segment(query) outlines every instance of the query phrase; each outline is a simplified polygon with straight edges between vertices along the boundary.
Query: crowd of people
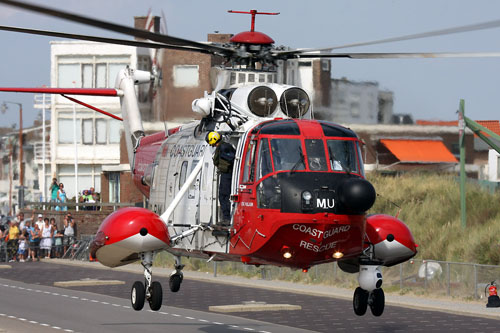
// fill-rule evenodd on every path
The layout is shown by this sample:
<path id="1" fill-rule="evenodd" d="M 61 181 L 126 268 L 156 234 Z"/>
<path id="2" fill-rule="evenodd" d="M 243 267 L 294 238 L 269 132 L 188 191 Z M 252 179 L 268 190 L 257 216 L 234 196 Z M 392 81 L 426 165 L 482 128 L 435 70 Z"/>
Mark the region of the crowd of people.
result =
<path id="1" fill-rule="evenodd" d="M 63 225 L 58 229 L 54 216 L 50 218 L 39 213 L 36 219 L 33 213 L 31 220 L 24 220 L 24 212 L 20 212 L 14 220 L 8 220 L 7 225 L 0 225 L 0 245 L 7 250 L 8 261 L 11 262 L 17 261 L 21 262 L 39 260 L 42 258 L 61 258 L 66 251 L 74 244 L 76 237 L 76 223 L 70 212 L 65 215 Z"/>
<path id="2" fill-rule="evenodd" d="M 51 202 L 60 203 L 65 203 L 67 200 L 67 196 L 64 187 L 64 183 L 58 183 L 57 178 L 53 178 L 52 183 L 49 188 L 51 195 Z M 93 203 L 100 202 L 100 194 L 95 191 L 94 187 L 90 187 L 88 190 L 86 189 L 79 193 L 78 198 L 78 203 Z M 82 208 L 82 210 L 99 210 L 98 206 L 93 206 L 87 205 Z M 67 206 L 59 205 L 55 206 L 55 211 L 67 211 Z"/>

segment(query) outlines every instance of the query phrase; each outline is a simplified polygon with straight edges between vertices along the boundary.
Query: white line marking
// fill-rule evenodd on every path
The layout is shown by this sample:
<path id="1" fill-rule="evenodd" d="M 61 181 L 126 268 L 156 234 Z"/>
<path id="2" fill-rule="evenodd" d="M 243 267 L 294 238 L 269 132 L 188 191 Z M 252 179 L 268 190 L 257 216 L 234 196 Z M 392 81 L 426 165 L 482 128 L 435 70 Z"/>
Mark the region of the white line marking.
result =
<path id="1" fill-rule="evenodd" d="M 61 328 L 56 326 L 52 326 L 52 328 L 57 330 L 61 330 Z"/>
<path id="2" fill-rule="evenodd" d="M 186 316 L 185 318 L 188 319 L 193 320 L 196 318 Z"/>
<path id="3" fill-rule="evenodd" d="M 235 328 L 239 328 L 239 326 L 235 325 L 229 325 L 230 327 Z"/>
<path id="4" fill-rule="evenodd" d="M 117 307 L 121 306 L 118 304 L 112 304 L 113 306 Z"/>
<path id="5" fill-rule="evenodd" d="M 245 327 L 242 329 L 250 331 L 255 331 L 255 330 L 251 328 L 247 328 Z"/>
<path id="6" fill-rule="evenodd" d="M 74 299 L 78 299 L 80 297 L 73 296 L 70 298 Z"/>
<path id="7" fill-rule="evenodd" d="M 198 319 L 198 321 L 203 322 L 208 322 L 208 320 L 200 319 Z"/>
<path id="8" fill-rule="evenodd" d="M 9 315 L 8 318 L 15 319 L 16 319 L 16 317 L 11 315 Z"/>
<path id="9" fill-rule="evenodd" d="M 52 295 L 57 296 L 61 295 L 58 293 L 52 293 Z"/>
<path id="10" fill-rule="evenodd" d="M 212 322 L 213 324 L 220 325 L 224 325 L 224 323 L 216 322 Z"/>
<path id="11" fill-rule="evenodd" d="M 132 307 L 128 306 L 122 306 L 125 308 L 130 309 Z"/>
<path id="12" fill-rule="evenodd" d="M 178 317 L 182 317 L 180 315 L 176 314 L 172 314 L 172 316 Z"/>
<path id="13" fill-rule="evenodd" d="M 109 305 L 111 303 L 105 302 L 101 302 L 101 304 Z"/>
<path id="14" fill-rule="evenodd" d="M 40 325 L 45 327 L 49 327 L 50 325 L 44 323 L 40 323 Z"/>
<path id="15" fill-rule="evenodd" d="M 23 318 L 17 318 L 21 321 L 27 321 L 27 319 Z"/>
<path id="16" fill-rule="evenodd" d="M 39 323 L 36 321 L 31 320 L 32 321 L 28 321 L 30 322 L 28 323 L 37 324 Z"/>
<path id="17" fill-rule="evenodd" d="M 168 315 L 168 313 L 166 312 L 158 312 L 161 314 Z"/>

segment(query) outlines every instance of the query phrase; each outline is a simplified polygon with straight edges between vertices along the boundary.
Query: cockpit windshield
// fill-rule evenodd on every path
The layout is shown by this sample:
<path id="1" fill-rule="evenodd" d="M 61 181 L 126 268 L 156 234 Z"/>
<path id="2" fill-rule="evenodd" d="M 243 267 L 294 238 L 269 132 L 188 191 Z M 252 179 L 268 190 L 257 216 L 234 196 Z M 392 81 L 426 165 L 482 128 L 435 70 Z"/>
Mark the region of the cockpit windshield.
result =
<path id="1" fill-rule="evenodd" d="M 349 140 L 327 140 L 327 146 L 328 150 L 331 169 L 334 171 L 343 171 L 349 173 L 358 173 L 357 161 L 356 156 L 357 150 L 355 141 Z"/>
<path id="2" fill-rule="evenodd" d="M 271 139 L 271 145 L 272 155 L 274 166 L 274 171 L 289 170 L 305 170 L 305 161 L 300 139 Z"/>

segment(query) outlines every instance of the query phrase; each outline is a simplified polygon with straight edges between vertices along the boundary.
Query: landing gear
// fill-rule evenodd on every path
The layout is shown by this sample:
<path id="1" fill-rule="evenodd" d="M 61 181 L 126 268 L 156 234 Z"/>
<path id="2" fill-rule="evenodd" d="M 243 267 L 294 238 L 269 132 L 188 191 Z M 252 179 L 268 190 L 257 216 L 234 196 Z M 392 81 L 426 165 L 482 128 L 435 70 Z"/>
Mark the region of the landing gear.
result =
<path id="1" fill-rule="evenodd" d="M 374 289 L 373 291 L 369 292 L 365 290 L 360 287 L 357 287 L 354 293 L 353 300 L 353 307 L 355 314 L 359 316 L 363 316 L 366 312 L 369 304 L 371 311 L 373 315 L 378 317 L 382 315 L 385 307 L 385 297 L 384 293 L 382 289 Z"/>
<path id="2" fill-rule="evenodd" d="M 171 291 L 173 292 L 177 292 L 181 289 L 180 288 L 183 278 L 182 268 L 183 270 L 184 265 L 181 264 L 181 258 L 177 255 L 175 258 L 176 263 L 175 264 L 175 269 L 172 273 L 169 279 L 169 286 Z"/>
<path id="3" fill-rule="evenodd" d="M 383 281 L 382 274 L 378 263 L 365 261 L 359 267 L 359 273 L 358 280 L 360 287 L 356 288 L 353 298 L 353 306 L 355 314 L 362 317 L 366 312 L 368 306 L 369 304 L 371 312 L 375 316 L 381 316 L 384 310 L 385 304 L 385 296 L 383 291 L 381 288 Z"/>
<path id="4" fill-rule="evenodd" d="M 151 310 L 156 311 L 158 311 L 161 307 L 162 303 L 162 299 L 163 293 L 161 284 L 157 281 L 155 281 L 151 284 L 150 291 L 150 298 L 148 299 Z"/>
<path id="5" fill-rule="evenodd" d="M 139 311 L 143 308 L 146 299 L 150 306 L 151 310 L 156 311 L 160 309 L 162 304 L 163 294 L 161 284 L 157 281 L 152 282 L 152 273 L 151 269 L 154 256 L 154 252 L 147 252 L 141 254 L 142 263 L 144 270 L 145 283 L 137 281 L 133 284 L 131 292 L 131 300 L 132 306 L 134 310 Z"/>
<path id="6" fill-rule="evenodd" d="M 359 287 L 357 287 L 354 293 L 353 300 L 353 306 L 355 314 L 359 316 L 363 316 L 366 313 L 368 305 L 369 292 L 368 292 L 363 289 Z"/>
<path id="7" fill-rule="evenodd" d="M 385 306 L 385 297 L 384 293 L 382 289 L 374 289 L 370 294 L 369 300 L 368 301 L 371 311 L 374 316 L 381 316 L 384 310 Z"/>
<path id="8" fill-rule="evenodd" d="M 139 281 L 135 281 L 132 287 L 131 294 L 131 300 L 132 306 L 134 310 L 139 311 L 143 308 L 145 300 L 145 291 L 144 284 Z"/>

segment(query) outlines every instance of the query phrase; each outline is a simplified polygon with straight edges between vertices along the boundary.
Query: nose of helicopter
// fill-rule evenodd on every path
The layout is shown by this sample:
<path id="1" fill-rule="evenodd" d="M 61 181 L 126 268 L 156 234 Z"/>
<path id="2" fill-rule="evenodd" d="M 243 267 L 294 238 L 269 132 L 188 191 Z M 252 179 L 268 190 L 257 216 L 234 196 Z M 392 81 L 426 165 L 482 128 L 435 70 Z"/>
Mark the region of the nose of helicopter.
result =
<path id="1" fill-rule="evenodd" d="M 375 201 L 376 197 L 376 193 L 374 188 L 372 184 L 366 180 L 361 178 L 349 178 L 345 179 L 339 187 L 339 199 L 341 203 L 351 211 L 357 213 L 361 213 L 366 211 L 372 207 Z"/>

